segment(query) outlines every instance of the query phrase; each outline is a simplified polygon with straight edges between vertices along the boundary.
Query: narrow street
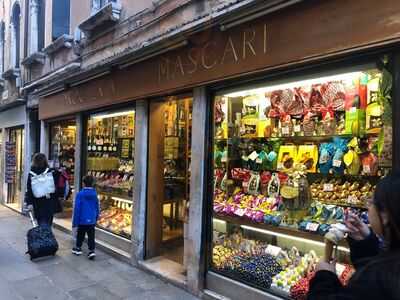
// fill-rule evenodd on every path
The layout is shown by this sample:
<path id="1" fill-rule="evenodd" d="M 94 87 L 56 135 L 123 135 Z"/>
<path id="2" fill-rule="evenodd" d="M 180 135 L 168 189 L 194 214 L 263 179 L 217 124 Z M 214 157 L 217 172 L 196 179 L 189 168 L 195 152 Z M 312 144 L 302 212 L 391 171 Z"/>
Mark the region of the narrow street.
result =
<path id="1" fill-rule="evenodd" d="M 177 288 L 161 281 L 155 277 L 119 261 L 98 250 L 96 261 L 89 261 L 85 255 L 78 257 L 71 254 L 71 237 L 55 229 L 55 233 L 61 249 L 56 257 L 32 263 L 26 253 L 26 231 L 31 227 L 28 219 L 21 216 L 0 205 L 0 300 L 32 300 L 36 299 L 51 300 L 96 300 L 139 299 L 143 300 L 154 299 L 166 300 L 171 299 L 196 299 L 196 298 Z"/>

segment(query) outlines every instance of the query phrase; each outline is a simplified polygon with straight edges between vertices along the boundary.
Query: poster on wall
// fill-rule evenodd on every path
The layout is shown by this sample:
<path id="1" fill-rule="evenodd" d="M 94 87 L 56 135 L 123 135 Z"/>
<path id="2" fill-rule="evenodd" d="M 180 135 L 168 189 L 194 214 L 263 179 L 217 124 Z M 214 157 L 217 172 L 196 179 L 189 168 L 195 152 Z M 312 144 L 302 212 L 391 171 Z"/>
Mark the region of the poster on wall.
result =
<path id="1" fill-rule="evenodd" d="M 14 183 L 16 179 L 16 143 L 14 142 L 6 142 L 5 149 L 6 147 L 5 160 L 5 182 L 8 183 Z"/>

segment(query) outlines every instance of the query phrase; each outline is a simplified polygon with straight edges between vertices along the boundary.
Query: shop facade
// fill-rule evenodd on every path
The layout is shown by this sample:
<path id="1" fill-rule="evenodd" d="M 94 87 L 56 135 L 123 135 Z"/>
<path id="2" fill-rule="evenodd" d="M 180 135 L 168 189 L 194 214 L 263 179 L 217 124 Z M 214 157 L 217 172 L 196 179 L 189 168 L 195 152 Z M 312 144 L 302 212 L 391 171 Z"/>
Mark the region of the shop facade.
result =
<path id="1" fill-rule="evenodd" d="M 400 113 L 396 100 L 400 89 L 398 79 L 400 73 L 399 26 L 390 21 L 400 17 L 397 2 L 388 0 L 378 4 L 371 0 L 356 4 L 343 1 L 304 3 L 225 30 L 215 28 L 193 35 L 177 49 L 138 63 L 82 83 L 55 94 L 43 96 L 39 103 L 39 114 L 46 137 L 40 147 L 52 160 L 69 170 L 75 190 L 79 190 L 82 174 L 95 175 L 103 212 L 98 225 L 99 239 L 119 250 L 127 259 L 146 268 L 158 271 L 175 282 L 183 284 L 194 293 L 211 291 L 233 299 L 248 297 L 255 299 L 295 297 L 301 292 L 300 279 L 307 276 L 318 258 L 324 255 L 324 235 L 333 223 L 341 221 L 346 210 L 352 209 L 366 219 L 365 207 L 378 179 L 399 166 L 397 129 L 393 122 Z M 341 243 L 336 252 L 346 274 L 349 270 L 348 247 Z M 354 18 L 362 10 L 362 17 Z"/>
<path id="2" fill-rule="evenodd" d="M 25 185 L 26 171 L 25 165 L 30 163 L 26 159 L 29 149 L 26 147 L 27 143 L 26 126 L 29 116 L 25 105 L 18 105 L 7 110 L 0 112 L 1 144 L 1 176 L 2 180 L 1 189 L 2 189 L 1 198 L 2 203 L 12 209 L 21 212 L 23 206 Z"/>

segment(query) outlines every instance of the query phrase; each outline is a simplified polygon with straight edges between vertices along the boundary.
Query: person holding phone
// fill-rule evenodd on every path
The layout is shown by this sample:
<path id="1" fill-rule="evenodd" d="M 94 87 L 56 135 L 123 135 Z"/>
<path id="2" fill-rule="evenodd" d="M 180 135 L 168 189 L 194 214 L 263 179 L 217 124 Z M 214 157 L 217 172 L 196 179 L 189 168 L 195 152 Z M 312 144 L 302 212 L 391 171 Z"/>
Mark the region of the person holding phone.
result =
<path id="1" fill-rule="evenodd" d="M 335 261 L 329 262 L 320 262 L 317 266 L 315 278 L 311 279 L 308 300 L 350 299 L 371 300 L 383 299 L 387 300 L 400 299 L 400 186 L 400 173 L 395 173 L 387 176 L 378 183 L 373 198 L 368 203 L 368 211 L 370 227 L 361 221 L 359 217 L 353 214 L 347 215 L 345 223 L 349 230 L 348 238 L 351 259 L 356 271 L 349 282 L 347 286 L 343 286 L 336 275 Z"/>

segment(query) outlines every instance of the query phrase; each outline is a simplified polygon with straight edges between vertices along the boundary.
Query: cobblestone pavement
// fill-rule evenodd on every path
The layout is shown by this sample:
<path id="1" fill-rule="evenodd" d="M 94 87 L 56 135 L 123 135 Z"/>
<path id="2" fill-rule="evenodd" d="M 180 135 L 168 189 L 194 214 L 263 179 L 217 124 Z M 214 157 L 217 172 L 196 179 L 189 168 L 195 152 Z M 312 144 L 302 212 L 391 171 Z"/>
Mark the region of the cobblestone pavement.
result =
<path id="1" fill-rule="evenodd" d="M 118 300 L 122 299 L 161 300 L 183 299 L 192 300 L 198 299 L 180 289 L 168 284 L 149 274 L 119 261 L 100 251 L 97 251 L 96 261 L 90 261 L 84 256 L 77 257 L 71 254 L 71 236 L 55 230 L 55 233 L 60 246 L 57 256 L 36 262 L 31 262 L 26 253 L 26 232 L 31 227 L 28 219 L 11 211 L 7 208 L 0 206 L 0 300 L 98 300 Z"/>

